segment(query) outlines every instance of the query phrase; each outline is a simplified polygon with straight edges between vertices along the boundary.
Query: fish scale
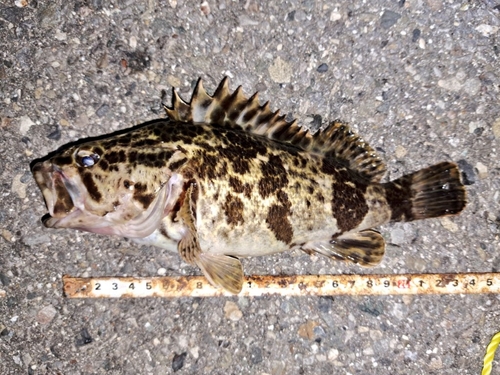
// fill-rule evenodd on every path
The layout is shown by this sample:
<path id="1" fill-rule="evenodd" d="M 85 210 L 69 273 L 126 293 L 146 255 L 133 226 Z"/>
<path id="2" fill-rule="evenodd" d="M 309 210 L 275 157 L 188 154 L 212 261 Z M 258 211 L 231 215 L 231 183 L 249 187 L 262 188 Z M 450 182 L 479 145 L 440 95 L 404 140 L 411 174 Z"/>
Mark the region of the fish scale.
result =
<path id="1" fill-rule="evenodd" d="M 373 228 L 390 221 L 408 221 L 460 213 L 466 205 L 466 193 L 457 166 L 450 162 L 443 162 L 386 183 L 379 183 L 387 168 L 375 151 L 343 123 L 337 120 L 314 134 L 270 109 L 269 103 L 260 105 L 257 93 L 247 99 L 240 87 L 231 93 L 225 78 L 211 96 L 206 92 L 200 79 L 188 104 L 174 92 L 171 107 L 166 107 L 167 118 L 153 121 L 119 132 L 65 146 L 57 153 L 33 162 L 32 171 L 50 212 L 42 220 L 48 228 L 72 228 L 103 234 L 124 236 L 142 244 L 154 245 L 178 253 L 187 262 L 198 266 L 211 283 L 233 293 L 241 291 L 244 275 L 239 258 L 272 254 L 298 248 L 310 253 L 318 253 L 337 260 L 345 260 L 372 267 L 381 261 L 385 250 L 384 238 Z"/>

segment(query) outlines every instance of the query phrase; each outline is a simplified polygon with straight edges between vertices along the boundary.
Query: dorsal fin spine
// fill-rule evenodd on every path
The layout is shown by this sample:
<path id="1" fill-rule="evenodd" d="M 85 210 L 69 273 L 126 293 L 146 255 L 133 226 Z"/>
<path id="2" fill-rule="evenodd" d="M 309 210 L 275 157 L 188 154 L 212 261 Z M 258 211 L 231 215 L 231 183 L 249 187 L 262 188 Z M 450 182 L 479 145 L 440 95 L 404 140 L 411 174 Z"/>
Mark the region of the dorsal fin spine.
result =
<path id="1" fill-rule="evenodd" d="M 255 134 L 264 135 L 271 139 L 287 142 L 296 146 L 305 151 L 321 155 L 325 158 L 335 159 L 342 165 L 346 165 L 368 180 L 379 181 L 386 170 L 380 158 L 376 155 L 375 151 L 345 124 L 339 121 L 335 121 L 325 128 L 313 134 L 308 130 L 297 125 L 296 120 L 289 122 L 285 120 L 285 116 L 270 110 L 269 102 L 259 105 L 258 92 L 246 99 L 240 85 L 232 94 L 229 90 L 228 78 L 224 77 L 211 97 L 205 90 L 201 78 L 197 83 L 193 95 L 189 104 L 182 100 L 174 89 L 172 97 L 172 108 L 165 107 L 167 116 L 174 120 L 181 122 L 201 122 L 221 126 L 238 127 Z"/>
<path id="2" fill-rule="evenodd" d="M 223 80 L 222 80 L 214 93 L 213 98 L 220 101 L 222 97 L 228 96 L 229 92 L 228 78 L 224 76 Z"/>

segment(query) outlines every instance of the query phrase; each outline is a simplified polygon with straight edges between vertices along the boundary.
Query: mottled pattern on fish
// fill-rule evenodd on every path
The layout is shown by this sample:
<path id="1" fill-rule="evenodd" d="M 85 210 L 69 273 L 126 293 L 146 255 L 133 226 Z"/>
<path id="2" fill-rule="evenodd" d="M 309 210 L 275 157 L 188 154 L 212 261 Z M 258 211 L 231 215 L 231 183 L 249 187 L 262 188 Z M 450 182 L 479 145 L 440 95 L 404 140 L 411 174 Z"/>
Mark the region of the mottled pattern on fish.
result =
<path id="1" fill-rule="evenodd" d="M 261 106 L 256 95 L 246 99 L 240 88 L 231 94 L 225 79 L 211 97 L 206 93 L 200 80 L 189 104 L 180 99 L 174 91 L 172 108 L 166 108 L 168 118 L 150 122 L 126 131 L 68 147 L 56 155 L 32 166 L 35 178 L 43 193 L 50 215 L 43 220 L 47 227 L 69 227 L 104 234 L 114 234 L 129 237 L 140 243 L 151 244 L 179 252 L 186 261 L 198 265 L 211 282 L 234 293 L 241 289 L 243 273 L 238 257 L 265 255 L 296 248 L 369 266 L 380 262 L 385 246 L 382 236 L 371 228 L 390 221 L 412 220 L 458 213 L 464 208 L 466 200 L 456 164 L 444 162 L 388 183 L 380 183 L 385 167 L 375 151 L 339 121 L 314 134 L 270 110 L 268 104 Z"/>

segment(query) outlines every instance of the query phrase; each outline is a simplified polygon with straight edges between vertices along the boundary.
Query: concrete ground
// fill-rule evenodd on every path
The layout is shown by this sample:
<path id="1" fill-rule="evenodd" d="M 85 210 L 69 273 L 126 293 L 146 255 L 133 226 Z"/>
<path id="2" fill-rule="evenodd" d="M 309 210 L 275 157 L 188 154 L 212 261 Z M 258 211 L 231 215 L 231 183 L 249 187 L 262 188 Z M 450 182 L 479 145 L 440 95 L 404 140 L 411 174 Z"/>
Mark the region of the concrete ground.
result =
<path id="1" fill-rule="evenodd" d="M 365 297 L 361 296 L 284 298 L 278 296 L 255 298 L 80 300 L 63 298 L 61 275 L 86 276 L 122 275 L 151 276 L 165 268 L 169 276 L 197 273 L 175 255 L 120 239 L 67 230 L 48 230 L 39 222 L 46 209 L 29 170 L 29 162 L 75 139 L 110 132 L 162 116 L 161 93 L 174 85 L 187 100 L 198 77 L 203 77 L 210 92 L 224 76 L 230 76 L 232 89 L 241 84 L 248 95 L 259 90 L 261 99 L 313 126 L 338 118 L 350 123 L 384 157 L 390 179 L 443 160 L 457 161 L 462 168 L 470 202 L 458 217 L 384 226 L 380 229 L 388 244 L 385 262 L 370 270 L 296 252 L 244 261 L 246 274 L 491 272 L 500 270 L 500 61 L 500 3 L 496 1 L 381 0 L 341 2 L 321 1 L 182 1 L 40 1 L 3 1 L 0 6 L 0 153 L 1 157 L 0 256 L 0 313 L 0 373 L 5 374 L 347 374 L 479 374 L 485 349 L 492 335 L 500 330 L 498 295 L 438 295 Z"/>

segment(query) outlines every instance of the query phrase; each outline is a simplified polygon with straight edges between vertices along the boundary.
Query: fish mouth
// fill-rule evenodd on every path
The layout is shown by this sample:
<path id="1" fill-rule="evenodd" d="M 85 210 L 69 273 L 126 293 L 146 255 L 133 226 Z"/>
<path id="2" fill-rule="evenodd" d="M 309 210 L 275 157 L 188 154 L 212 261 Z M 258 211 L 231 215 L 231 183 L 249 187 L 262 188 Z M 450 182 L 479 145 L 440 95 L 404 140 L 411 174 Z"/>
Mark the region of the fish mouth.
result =
<path id="1" fill-rule="evenodd" d="M 77 196 L 75 187 L 64 174 L 62 170 L 48 161 L 36 163 L 33 167 L 32 172 L 36 182 L 44 198 L 46 206 L 49 212 L 42 217 L 42 223 L 49 228 L 60 228 L 67 226 L 63 224 L 81 213 L 81 210 L 75 206 L 74 199 Z"/>
<path id="2" fill-rule="evenodd" d="M 112 235 L 118 235 L 131 238 L 143 238 L 148 236 L 158 228 L 165 214 L 164 211 L 168 195 L 167 183 L 163 185 L 156 193 L 156 197 L 146 210 L 138 206 L 132 201 L 115 206 L 113 210 L 103 209 L 102 205 L 97 207 L 89 207 L 88 200 L 88 192 L 82 187 L 83 183 L 78 173 L 70 170 L 63 169 L 48 160 L 33 165 L 32 172 L 36 182 L 43 195 L 48 213 L 42 216 L 41 220 L 45 227 L 52 228 L 71 228 L 99 234 Z M 129 216 L 128 220 L 123 218 Z"/>

